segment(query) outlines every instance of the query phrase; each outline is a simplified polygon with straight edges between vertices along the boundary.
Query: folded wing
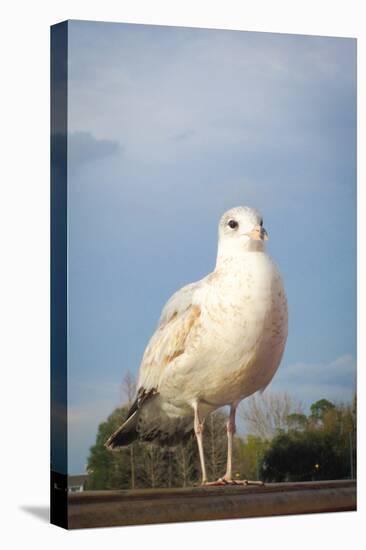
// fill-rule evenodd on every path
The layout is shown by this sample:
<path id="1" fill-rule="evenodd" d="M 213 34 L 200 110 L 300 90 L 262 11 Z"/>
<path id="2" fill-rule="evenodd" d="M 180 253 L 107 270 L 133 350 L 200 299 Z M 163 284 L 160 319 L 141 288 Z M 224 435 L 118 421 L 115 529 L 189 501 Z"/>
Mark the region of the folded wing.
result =
<path id="1" fill-rule="evenodd" d="M 200 305 L 194 301 L 194 295 L 197 288 L 200 283 L 194 283 L 184 287 L 170 298 L 162 312 L 158 327 L 147 346 L 141 363 L 138 384 L 138 389 L 143 388 L 146 390 L 154 389 L 158 391 L 159 381 L 164 372 L 176 358 L 187 352 L 189 348 L 189 341 L 193 328 L 197 326 L 201 313 Z"/>
<path id="2" fill-rule="evenodd" d="M 201 310 L 200 306 L 194 302 L 194 294 L 200 283 L 194 283 L 184 287 L 173 295 L 167 303 L 162 312 L 158 327 L 147 346 L 142 360 L 137 387 L 137 396 L 124 422 L 111 436 L 105 444 L 107 448 L 112 450 L 130 444 L 139 436 L 140 415 L 145 404 L 159 395 L 159 381 L 165 370 L 170 367 L 175 360 L 189 350 L 189 339 L 193 329 L 199 321 Z M 151 436 L 145 434 L 145 439 Z"/>

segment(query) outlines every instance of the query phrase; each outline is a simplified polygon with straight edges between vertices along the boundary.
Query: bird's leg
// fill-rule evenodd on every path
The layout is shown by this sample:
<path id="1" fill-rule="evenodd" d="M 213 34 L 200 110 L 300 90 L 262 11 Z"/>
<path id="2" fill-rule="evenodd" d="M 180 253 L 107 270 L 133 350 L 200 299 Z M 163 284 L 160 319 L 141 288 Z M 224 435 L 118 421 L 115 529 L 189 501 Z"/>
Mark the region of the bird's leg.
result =
<path id="1" fill-rule="evenodd" d="M 225 475 L 216 481 L 205 484 L 216 486 L 232 484 L 236 484 L 236 482 L 232 480 L 232 454 L 233 436 L 236 431 L 235 419 L 236 409 L 237 404 L 230 406 L 230 412 L 228 421 L 226 426 L 227 430 L 228 449 L 227 452 L 227 466 Z"/>
<path id="2" fill-rule="evenodd" d="M 263 485 L 263 482 L 259 481 L 239 480 L 232 480 L 232 461 L 233 441 L 233 437 L 236 431 L 236 427 L 235 420 L 237 404 L 230 405 L 230 412 L 228 421 L 226 426 L 227 428 L 227 438 L 228 442 L 227 461 L 227 466 L 225 475 L 214 482 L 208 483 L 208 485 L 220 486 L 225 485 Z"/>
<path id="3" fill-rule="evenodd" d="M 199 453 L 201 467 L 202 475 L 202 484 L 207 483 L 207 477 L 204 457 L 203 442 L 203 420 L 199 418 L 198 406 L 197 402 L 194 406 L 194 429 L 197 441 Z"/>
<path id="4" fill-rule="evenodd" d="M 231 405 L 230 410 L 229 418 L 227 424 L 228 451 L 227 454 L 227 467 L 225 475 L 221 478 L 218 481 L 224 484 L 243 485 L 257 485 L 261 486 L 265 484 L 261 481 L 239 480 L 232 480 L 232 459 L 233 441 L 233 437 L 236 431 L 235 417 L 237 404 L 233 404 L 235 405 Z"/>
<path id="5" fill-rule="evenodd" d="M 233 441 L 233 437 L 236 431 L 235 417 L 236 413 L 236 405 L 230 405 L 230 411 L 229 418 L 227 424 L 227 438 L 228 442 L 227 459 L 227 465 L 226 472 L 222 479 L 224 481 L 229 483 L 232 482 L 232 455 Z"/>

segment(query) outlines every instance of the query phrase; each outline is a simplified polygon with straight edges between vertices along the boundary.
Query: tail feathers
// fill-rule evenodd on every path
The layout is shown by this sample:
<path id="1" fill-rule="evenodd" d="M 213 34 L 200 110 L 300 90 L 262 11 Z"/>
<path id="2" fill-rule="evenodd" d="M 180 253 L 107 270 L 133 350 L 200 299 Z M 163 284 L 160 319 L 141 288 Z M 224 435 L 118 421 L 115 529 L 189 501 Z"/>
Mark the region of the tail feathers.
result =
<path id="1" fill-rule="evenodd" d="M 137 428 L 142 406 L 146 400 L 156 395 L 158 393 L 154 388 L 147 391 L 143 388 L 140 388 L 137 394 L 137 396 L 128 413 L 125 421 L 109 438 L 105 443 L 105 447 L 110 450 L 114 450 L 120 447 L 128 445 L 137 439 L 139 434 L 138 433 Z"/>
<path id="2" fill-rule="evenodd" d="M 136 410 L 109 438 L 105 443 L 105 447 L 110 450 L 115 450 L 120 447 L 128 445 L 137 439 L 138 435 L 137 428 L 138 419 L 140 414 L 140 410 Z"/>

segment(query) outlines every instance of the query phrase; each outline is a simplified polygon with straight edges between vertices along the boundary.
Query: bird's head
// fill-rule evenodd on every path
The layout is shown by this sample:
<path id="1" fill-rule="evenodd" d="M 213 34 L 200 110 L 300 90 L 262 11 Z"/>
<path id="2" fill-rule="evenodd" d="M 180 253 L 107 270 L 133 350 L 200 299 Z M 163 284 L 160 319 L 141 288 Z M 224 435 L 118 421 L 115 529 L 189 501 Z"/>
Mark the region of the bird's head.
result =
<path id="1" fill-rule="evenodd" d="M 268 240 L 268 235 L 263 226 L 263 221 L 262 217 L 256 209 L 245 206 L 240 206 L 231 209 L 224 213 L 219 222 L 219 253 L 235 257 L 238 254 L 243 251 L 259 251 L 264 249 L 264 241 Z"/>

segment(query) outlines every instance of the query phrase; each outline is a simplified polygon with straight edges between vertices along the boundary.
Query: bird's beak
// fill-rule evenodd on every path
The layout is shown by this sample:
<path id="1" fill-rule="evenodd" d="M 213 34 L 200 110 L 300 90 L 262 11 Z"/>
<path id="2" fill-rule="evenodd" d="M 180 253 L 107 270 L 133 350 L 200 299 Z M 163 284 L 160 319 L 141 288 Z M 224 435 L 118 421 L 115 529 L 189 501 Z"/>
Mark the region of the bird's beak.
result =
<path id="1" fill-rule="evenodd" d="M 256 225 L 253 229 L 249 234 L 249 237 L 254 240 L 268 240 L 268 234 L 266 230 L 260 225 Z"/>

